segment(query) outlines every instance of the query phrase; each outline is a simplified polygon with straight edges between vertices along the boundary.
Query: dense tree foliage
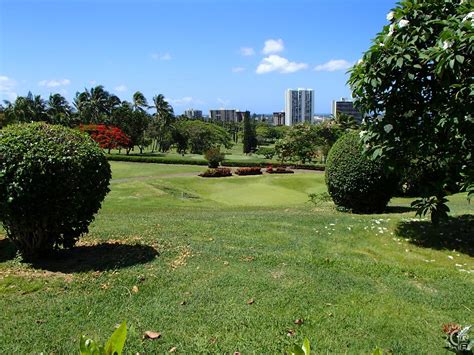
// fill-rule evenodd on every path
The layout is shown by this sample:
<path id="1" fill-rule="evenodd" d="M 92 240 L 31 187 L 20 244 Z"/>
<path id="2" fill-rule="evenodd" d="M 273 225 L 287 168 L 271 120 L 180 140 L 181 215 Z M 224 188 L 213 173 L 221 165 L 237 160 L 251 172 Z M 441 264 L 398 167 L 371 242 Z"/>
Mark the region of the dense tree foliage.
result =
<path id="1" fill-rule="evenodd" d="M 292 161 L 304 163 L 313 161 L 318 158 L 324 162 L 329 150 L 339 137 L 344 133 L 345 129 L 332 120 L 315 125 L 303 124 L 293 126 L 287 130 L 283 138 L 278 140 L 275 145 L 275 152 L 281 162 Z"/>
<path id="2" fill-rule="evenodd" d="M 250 117 L 250 112 L 246 111 L 244 114 L 243 123 L 243 153 L 247 154 L 253 152 L 257 147 L 258 142 L 257 141 L 256 132 L 255 119 Z"/>
<path id="3" fill-rule="evenodd" d="M 212 147 L 218 147 L 222 146 L 228 149 L 232 148 L 232 140 L 230 134 L 223 128 L 215 124 L 205 122 L 198 120 L 187 120 L 181 122 L 177 127 L 184 139 L 188 139 L 186 146 L 189 147 L 191 153 L 196 154 L 203 154 Z M 183 147 L 185 143 L 181 143 Z"/>
<path id="4" fill-rule="evenodd" d="M 357 129 L 359 125 L 358 124 L 356 120 L 353 116 L 341 112 L 337 112 L 334 118 L 334 122 L 338 125 L 344 130 Z"/>
<path id="5" fill-rule="evenodd" d="M 362 136 L 367 152 L 375 159 L 381 158 L 398 170 L 403 170 L 414 161 L 430 170 L 444 173 L 432 179 L 423 199 L 416 202 L 419 215 L 431 211 L 433 221 L 446 216 L 447 208 L 445 204 L 446 186 L 461 182 L 470 195 L 474 194 L 474 130 L 473 107 L 474 85 L 473 40 L 474 5 L 472 1 L 458 0 L 433 1 L 427 0 L 404 0 L 386 16 L 389 22 L 376 37 L 373 44 L 358 64 L 353 67 L 349 81 L 358 107 L 368 115 Z"/>

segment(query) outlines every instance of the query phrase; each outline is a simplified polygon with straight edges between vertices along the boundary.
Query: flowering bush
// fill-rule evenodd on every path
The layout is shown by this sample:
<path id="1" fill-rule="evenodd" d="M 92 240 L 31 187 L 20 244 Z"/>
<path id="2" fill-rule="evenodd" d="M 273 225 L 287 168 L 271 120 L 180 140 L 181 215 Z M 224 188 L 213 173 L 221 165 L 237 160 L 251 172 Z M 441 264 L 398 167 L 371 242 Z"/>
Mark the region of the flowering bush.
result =
<path id="1" fill-rule="evenodd" d="M 238 175 L 260 175 L 262 174 L 261 167 L 241 167 L 243 168 L 239 168 L 234 172 Z"/>
<path id="2" fill-rule="evenodd" d="M 232 172 L 230 168 L 209 168 L 204 172 L 200 174 L 199 175 L 199 176 L 204 177 L 223 177 L 232 176 Z"/>
<path id="3" fill-rule="evenodd" d="M 427 0 L 403 0 L 386 16 L 389 22 L 375 38 L 373 44 L 358 63 L 352 68 L 349 82 L 357 107 L 366 114 L 366 128 L 361 135 L 366 151 L 375 159 L 383 159 L 399 171 L 404 170 L 414 159 L 430 166 L 432 170 L 444 173 L 432 178 L 423 200 L 417 201 L 418 214 L 444 210 L 441 205 L 446 192 L 445 186 L 460 182 L 471 197 L 474 193 L 474 121 L 472 114 L 472 95 L 474 88 L 474 38 L 473 23 L 474 15 L 472 1 L 464 0 L 431 1 Z M 439 204 L 431 206 L 424 202 L 434 195 Z M 447 213 L 431 215 L 433 221 L 439 217 L 447 217 Z"/>
<path id="4" fill-rule="evenodd" d="M 129 137 L 119 128 L 114 126 L 110 126 L 101 124 L 97 125 L 93 124 L 87 125 L 81 125 L 80 130 L 89 134 L 93 140 L 97 142 L 102 149 L 106 149 L 110 152 L 111 149 L 123 148 L 127 148 L 131 145 L 131 141 Z"/>
<path id="5" fill-rule="evenodd" d="M 267 167 L 266 172 L 270 174 L 293 174 L 294 172 L 294 171 L 285 167 L 279 167 L 273 168 L 273 166 L 271 165 Z"/>

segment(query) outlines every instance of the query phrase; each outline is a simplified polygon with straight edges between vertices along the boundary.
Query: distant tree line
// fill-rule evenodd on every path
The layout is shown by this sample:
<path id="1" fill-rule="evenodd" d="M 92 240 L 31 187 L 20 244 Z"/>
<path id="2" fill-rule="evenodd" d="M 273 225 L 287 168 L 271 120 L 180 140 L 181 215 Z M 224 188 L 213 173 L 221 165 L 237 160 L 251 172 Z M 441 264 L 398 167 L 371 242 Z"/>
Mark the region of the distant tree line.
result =
<path id="1" fill-rule="evenodd" d="M 114 149 L 124 150 L 128 154 L 137 147 L 142 154 L 147 148 L 154 152 L 167 152 L 174 146 L 180 154 L 184 154 L 188 152 L 202 154 L 211 147 L 221 147 L 230 148 L 237 139 L 232 136 L 234 130 L 238 134 L 240 128 L 236 127 L 231 130 L 225 127 L 195 119 L 189 120 L 184 116 L 175 116 L 173 108 L 161 94 L 154 96 L 150 104 L 142 93 L 138 91 L 134 93 L 131 102 L 121 99 L 117 96 L 105 90 L 102 85 L 76 93 L 72 106 L 61 94 L 51 94 L 47 100 L 43 99 L 40 95 L 33 95 L 30 91 L 27 96 L 18 96 L 14 102 L 6 101 L 0 106 L 0 128 L 13 123 L 22 123 L 40 121 L 47 123 L 80 128 L 91 135 L 104 148 L 109 150 Z"/>
<path id="2" fill-rule="evenodd" d="M 307 124 L 299 124 L 288 128 L 282 138 L 276 141 L 274 153 L 282 163 L 290 161 L 297 162 L 304 164 L 317 160 L 325 162 L 328 153 L 334 143 L 345 133 L 352 130 L 358 129 L 358 125 L 354 117 L 339 112 L 336 116 L 331 119 L 315 125 Z"/>
<path id="3" fill-rule="evenodd" d="M 317 125 L 303 125 L 292 127 L 272 125 L 268 122 L 258 121 L 248 111 L 244 113 L 242 122 L 205 121 L 201 119 L 189 119 L 184 115 L 176 116 L 172 107 L 162 94 L 155 95 L 150 103 L 139 90 L 133 94 L 131 101 L 122 100 L 117 96 L 105 90 L 103 86 L 98 86 L 76 93 L 71 105 L 60 93 L 51 94 L 47 100 L 30 92 L 27 96 L 18 96 L 14 102 L 5 101 L 0 107 L 0 128 L 9 124 L 39 121 L 70 127 L 76 127 L 89 134 L 103 148 L 109 151 L 113 149 L 123 150 L 128 154 L 136 149 L 142 154 L 146 151 L 153 152 L 166 152 L 173 148 L 180 154 L 203 154 L 212 147 L 229 149 L 238 142 L 243 143 L 243 153 L 248 154 L 258 152 L 269 158 L 276 154 L 281 161 L 294 161 L 309 162 L 319 157 L 323 160 L 331 146 L 343 131 L 357 126 L 353 117 L 341 114 L 327 124 Z M 276 145 L 269 155 L 265 147 Z"/>

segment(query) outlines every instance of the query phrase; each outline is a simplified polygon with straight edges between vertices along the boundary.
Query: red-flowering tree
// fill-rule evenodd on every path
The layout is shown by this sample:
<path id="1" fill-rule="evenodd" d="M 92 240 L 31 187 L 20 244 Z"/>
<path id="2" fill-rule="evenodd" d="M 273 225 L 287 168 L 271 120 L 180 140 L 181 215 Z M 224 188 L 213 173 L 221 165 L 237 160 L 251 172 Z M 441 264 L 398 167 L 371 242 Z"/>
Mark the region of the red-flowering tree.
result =
<path id="1" fill-rule="evenodd" d="M 97 142 L 102 149 L 107 149 L 110 154 L 111 149 L 123 148 L 127 148 L 131 145 L 131 141 L 129 137 L 119 128 L 114 126 L 110 126 L 101 124 L 98 125 L 92 124 L 88 125 L 81 125 L 80 130 L 89 134 L 93 140 Z"/>

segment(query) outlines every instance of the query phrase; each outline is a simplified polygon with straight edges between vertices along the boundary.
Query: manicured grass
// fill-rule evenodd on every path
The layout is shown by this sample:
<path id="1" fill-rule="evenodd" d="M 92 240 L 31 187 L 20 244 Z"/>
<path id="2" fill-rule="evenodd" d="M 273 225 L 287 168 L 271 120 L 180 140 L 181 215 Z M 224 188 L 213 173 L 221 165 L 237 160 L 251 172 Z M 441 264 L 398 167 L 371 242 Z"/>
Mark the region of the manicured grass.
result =
<path id="1" fill-rule="evenodd" d="M 192 174 L 196 175 L 205 170 L 205 167 L 190 165 L 160 165 L 140 163 L 116 162 L 112 162 L 113 172 L 112 170 L 114 180 L 119 179 L 124 179 L 142 177 L 150 177 L 175 176 L 181 174 Z"/>
<path id="2" fill-rule="evenodd" d="M 456 217 L 449 224 L 434 228 L 425 221 L 413 220 L 414 212 L 408 210 L 410 199 L 394 199 L 389 213 L 378 215 L 357 215 L 338 213 L 329 202 L 316 207 L 307 202 L 307 193 L 325 191 L 323 174 L 317 172 L 299 172 L 293 175 L 268 175 L 206 179 L 195 176 L 203 167 L 113 162 L 112 190 L 88 235 L 81 240 L 80 247 L 56 260 L 42 263 L 34 268 L 20 262 L 8 242 L 0 240 L 0 353 L 71 353 L 78 349 L 79 336 L 84 333 L 104 340 L 113 330 L 114 325 L 126 319 L 130 329 L 126 347 L 128 353 L 163 353 L 176 346 L 180 353 L 207 352 L 280 353 L 291 344 L 309 338 L 317 353 L 369 353 L 377 346 L 398 354 L 444 354 L 441 325 L 448 322 L 474 324 L 474 281 L 473 238 L 474 208 L 466 202 L 464 195 L 451 196 L 450 205 Z M 163 336 L 157 340 L 141 340 L 145 330 L 159 331 Z M 302 325 L 295 325 L 295 319 L 305 319 Z"/>

